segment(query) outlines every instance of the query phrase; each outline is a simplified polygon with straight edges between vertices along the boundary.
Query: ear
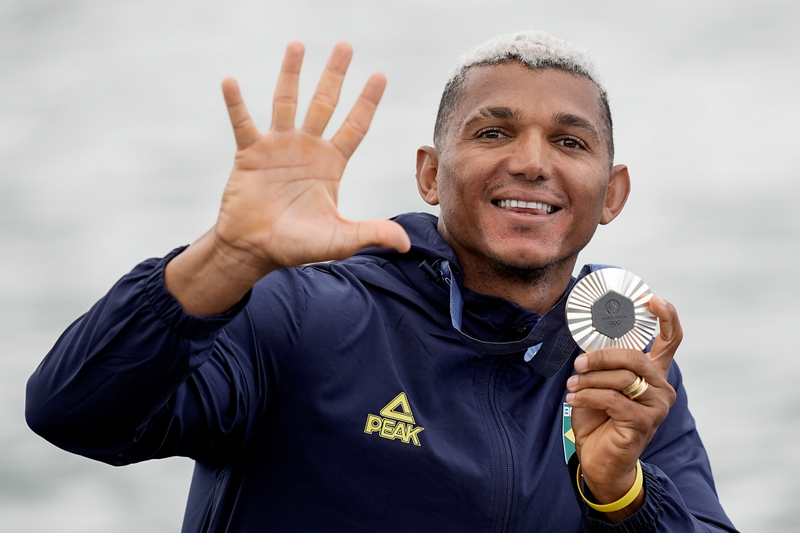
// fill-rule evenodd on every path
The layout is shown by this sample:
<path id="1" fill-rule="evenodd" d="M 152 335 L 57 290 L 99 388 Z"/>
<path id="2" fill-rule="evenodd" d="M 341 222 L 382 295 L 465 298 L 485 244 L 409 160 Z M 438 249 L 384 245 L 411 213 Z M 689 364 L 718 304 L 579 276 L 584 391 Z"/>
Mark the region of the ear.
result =
<path id="1" fill-rule="evenodd" d="M 630 190 L 630 179 L 627 167 L 624 165 L 616 165 L 612 168 L 606 195 L 605 203 L 599 224 L 607 224 L 614 220 L 622 210 L 627 200 Z"/>
<path id="2" fill-rule="evenodd" d="M 439 201 L 438 194 L 438 184 L 437 180 L 438 170 L 438 153 L 435 147 L 423 146 L 417 150 L 416 167 L 416 176 L 419 194 L 425 202 L 431 205 L 438 205 Z"/>

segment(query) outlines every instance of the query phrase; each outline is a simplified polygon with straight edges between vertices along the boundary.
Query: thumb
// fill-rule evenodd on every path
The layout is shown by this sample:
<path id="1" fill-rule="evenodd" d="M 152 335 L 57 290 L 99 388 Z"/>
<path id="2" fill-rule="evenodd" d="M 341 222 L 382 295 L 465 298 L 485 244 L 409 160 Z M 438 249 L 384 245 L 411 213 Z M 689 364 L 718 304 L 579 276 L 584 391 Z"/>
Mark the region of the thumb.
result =
<path id="1" fill-rule="evenodd" d="M 376 219 L 356 222 L 351 222 L 354 226 L 354 239 L 352 244 L 355 248 L 352 253 L 364 248 L 373 246 L 394 249 L 402 253 L 409 252 L 411 245 L 410 238 L 402 226 L 393 221 Z"/>
<path id="2" fill-rule="evenodd" d="M 675 353 L 683 338 L 683 331 L 675 307 L 671 304 L 658 296 L 653 295 L 650 300 L 650 308 L 653 313 L 659 320 L 659 333 L 654 340 L 653 347 L 649 355 L 650 359 L 659 370 L 666 376 Z"/>

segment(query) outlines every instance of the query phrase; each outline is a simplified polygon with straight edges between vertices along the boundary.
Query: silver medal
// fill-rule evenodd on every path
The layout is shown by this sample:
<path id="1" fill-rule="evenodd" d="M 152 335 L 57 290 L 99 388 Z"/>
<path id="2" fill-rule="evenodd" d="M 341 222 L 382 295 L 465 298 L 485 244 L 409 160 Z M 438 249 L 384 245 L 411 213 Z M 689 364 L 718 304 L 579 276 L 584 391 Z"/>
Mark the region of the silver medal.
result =
<path id="1" fill-rule="evenodd" d="M 569 294 L 566 305 L 566 315 L 568 327 L 576 343 L 586 352 L 607 348 L 622 348 L 642 350 L 650 343 L 656 333 L 657 319 L 650 310 L 649 303 L 652 294 L 648 286 L 637 276 L 630 272 L 617 268 L 604 268 L 589 274 L 578 281 Z"/>

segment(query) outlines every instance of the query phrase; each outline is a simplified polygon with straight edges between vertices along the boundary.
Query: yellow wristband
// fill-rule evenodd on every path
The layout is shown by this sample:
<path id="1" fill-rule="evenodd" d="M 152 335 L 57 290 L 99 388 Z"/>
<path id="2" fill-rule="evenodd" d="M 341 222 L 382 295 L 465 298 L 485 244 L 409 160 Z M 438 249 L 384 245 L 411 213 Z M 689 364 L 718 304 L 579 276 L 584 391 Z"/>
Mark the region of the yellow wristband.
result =
<path id="1" fill-rule="evenodd" d="M 637 460 L 637 470 L 635 480 L 631 489 L 621 498 L 615 502 L 603 505 L 590 502 L 583 493 L 581 489 L 581 468 L 579 463 L 576 474 L 578 490 L 581 496 L 590 507 L 600 512 L 608 513 L 620 510 L 628 506 L 637 498 L 643 487 L 643 471 L 641 466 L 641 462 Z"/>

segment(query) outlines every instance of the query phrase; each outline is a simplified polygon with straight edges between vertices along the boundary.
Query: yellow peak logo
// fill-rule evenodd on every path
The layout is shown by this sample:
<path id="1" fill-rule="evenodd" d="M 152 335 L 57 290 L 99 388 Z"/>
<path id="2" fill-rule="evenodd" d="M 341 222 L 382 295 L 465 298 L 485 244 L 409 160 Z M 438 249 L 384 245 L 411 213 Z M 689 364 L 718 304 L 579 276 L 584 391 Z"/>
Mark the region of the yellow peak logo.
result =
<path id="1" fill-rule="evenodd" d="M 423 427 L 415 426 L 415 421 L 405 392 L 402 392 L 380 410 L 380 415 L 368 414 L 364 431 L 367 435 L 377 432 L 380 437 L 392 440 L 400 439 L 405 443 L 412 443 L 417 446 L 421 446 L 418 434 L 423 431 Z"/>

